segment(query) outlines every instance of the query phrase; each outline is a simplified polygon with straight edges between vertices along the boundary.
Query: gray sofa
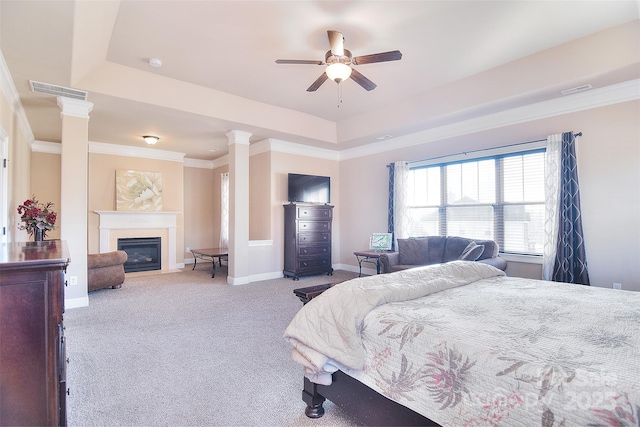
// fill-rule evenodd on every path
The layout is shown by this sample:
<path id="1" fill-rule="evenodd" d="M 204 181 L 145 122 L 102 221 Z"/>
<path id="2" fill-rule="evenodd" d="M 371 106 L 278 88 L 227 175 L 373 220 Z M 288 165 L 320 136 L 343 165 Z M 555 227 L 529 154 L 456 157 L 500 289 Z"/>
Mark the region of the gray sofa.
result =
<path id="1" fill-rule="evenodd" d="M 398 239 L 398 247 L 396 252 L 382 254 L 379 259 L 381 273 L 388 273 L 425 265 L 444 263 L 456 260 L 465 260 L 482 262 L 491 265 L 504 271 L 508 263 L 498 255 L 499 248 L 497 243 L 491 240 L 478 240 L 453 236 L 428 236 L 403 239 Z"/>

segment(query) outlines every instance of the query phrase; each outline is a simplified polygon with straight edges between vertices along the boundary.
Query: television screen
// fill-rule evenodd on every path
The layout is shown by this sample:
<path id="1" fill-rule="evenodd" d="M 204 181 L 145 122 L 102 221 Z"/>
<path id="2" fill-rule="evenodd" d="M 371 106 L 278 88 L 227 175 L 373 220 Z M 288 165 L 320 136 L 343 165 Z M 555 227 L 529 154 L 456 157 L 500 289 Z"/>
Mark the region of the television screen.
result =
<path id="1" fill-rule="evenodd" d="M 288 202 L 330 203 L 330 177 L 310 175 L 307 175 L 288 173 Z"/>

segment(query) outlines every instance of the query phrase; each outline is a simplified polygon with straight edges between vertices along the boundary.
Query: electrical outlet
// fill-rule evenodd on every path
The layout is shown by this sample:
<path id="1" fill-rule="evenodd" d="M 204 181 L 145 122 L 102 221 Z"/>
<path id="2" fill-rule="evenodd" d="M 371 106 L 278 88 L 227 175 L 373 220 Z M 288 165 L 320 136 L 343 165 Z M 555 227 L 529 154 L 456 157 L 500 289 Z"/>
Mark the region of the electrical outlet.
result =
<path id="1" fill-rule="evenodd" d="M 612 285 L 613 289 L 617 290 L 621 290 L 622 288 L 622 287 L 621 283 L 613 283 Z"/>
<path id="2" fill-rule="evenodd" d="M 186 248 L 186 252 L 190 252 L 190 247 L 186 247 L 185 250 Z"/>
<path id="3" fill-rule="evenodd" d="M 69 281 L 69 285 L 72 286 L 76 285 L 78 284 L 78 280 L 77 276 L 70 276 Z"/>

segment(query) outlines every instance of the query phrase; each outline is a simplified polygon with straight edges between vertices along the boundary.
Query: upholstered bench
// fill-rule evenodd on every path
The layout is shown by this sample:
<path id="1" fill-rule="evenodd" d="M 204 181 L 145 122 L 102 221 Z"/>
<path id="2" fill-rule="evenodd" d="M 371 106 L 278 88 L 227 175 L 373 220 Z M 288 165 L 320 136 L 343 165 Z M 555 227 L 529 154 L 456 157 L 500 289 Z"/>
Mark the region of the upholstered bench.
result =
<path id="1" fill-rule="evenodd" d="M 127 252 L 120 250 L 116 251 L 97 254 L 88 254 L 88 290 L 89 292 L 110 287 L 114 289 L 120 288 L 125 280 L 124 263 L 128 260 Z"/>

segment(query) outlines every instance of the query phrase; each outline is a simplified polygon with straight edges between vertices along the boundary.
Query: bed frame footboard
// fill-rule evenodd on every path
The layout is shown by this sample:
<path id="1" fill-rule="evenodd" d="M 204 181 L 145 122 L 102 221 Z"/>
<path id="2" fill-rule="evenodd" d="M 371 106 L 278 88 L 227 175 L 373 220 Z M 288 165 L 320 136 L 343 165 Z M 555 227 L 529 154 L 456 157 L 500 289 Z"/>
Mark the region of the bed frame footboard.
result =
<path id="1" fill-rule="evenodd" d="M 333 383 L 329 386 L 318 385 L 304 378 L 303 400 L 307 405 L 304 413 L 311 418 L 318 418 L 324 415 L 323 403 L 327 399 L 343 409 L 348 414 L 352 416 L 365 425 L 370 426 L 439 426 L 438 424 L 400 404 L 389 399 L 341 371 L 333 373 Z"/>

